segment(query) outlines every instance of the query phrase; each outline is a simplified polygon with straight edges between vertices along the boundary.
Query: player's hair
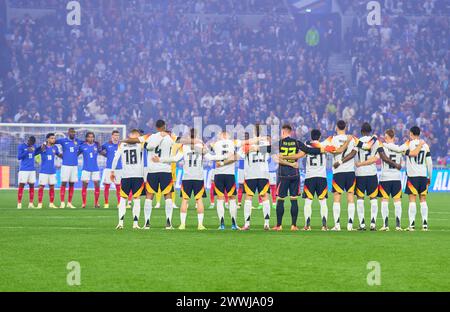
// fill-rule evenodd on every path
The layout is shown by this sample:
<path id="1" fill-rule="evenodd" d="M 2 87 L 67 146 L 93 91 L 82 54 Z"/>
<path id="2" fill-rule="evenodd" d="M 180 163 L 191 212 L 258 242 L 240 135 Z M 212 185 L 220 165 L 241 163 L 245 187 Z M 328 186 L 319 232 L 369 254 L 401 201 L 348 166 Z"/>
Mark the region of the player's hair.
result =
<path id="1" fill-rule="evenodd" d="M 75 131 L 75 128 L 71 127 L 69 129 L 68 127 L 68 132 L 71 131 Z"/>
<path id="2" fill-rule="evenodd" d="M 347 125 L 345 121 L 344 120 L 340 120 L 336 122 L 338 123 L 336 124 L 338 129 L 342 131 L 346 129 Z"/>
<path id="3" fill-rule="evenodd" d="M 245 140 L 249 140 L 250 138 L 250 133 L 249 132 L 245 132 L 244 134 L 244 138 Z"/>
<path id="4" fill-rule="evenodd" d="M 33 136 L 31 136 L 27 139 L 32 142 L 30 143 L 33 144 L 36 142 L 36 138 Z"/>
<path id="5" fill-rule="evenodd" d="M 315 129 L 311 130 L 311 139 L 314 140 L 319 140 L 321 136 L 321 131 L 318 129 Z"/>
<path id="6" fill-rule="evenodd" d="M 95 137 L 95 136 L 94 132 L 90 131 L 88 131 L 85 136 L 86 139 L 89 135 L 93 135 L 94 139 Z"/>
<path id="7" fill-rule="evenodd" d="M 165 122 L 165 121 L 160 119 L 158 120 L 157 120 L 155 125 L 157 129 L 160 129 L 165 128 L 166 123 Z"/>
<path id="8" fill-rule="evenodd" d="M 112 132 L 112 136 L 113 135 L 117 133 L 117 134 L 121 133 L 117 130 L 113 130 Z"/>
<path id="9" fill-rule="evenodd" d="M 418 126 L 414 126 L 410 128 L 410 131 L 413 135 L 418 136 L 420 135 L 421 131 L 419 127 Z"/>
<path id="10" fill-rule="evenodd" d="M 131 134 L 135 133 L 140 135 L 141 133 L 142 132 L 138 129 L 134 128 L 130 131 L 130 135 Z"/>
<path id="11" fill-rule="evenodd" d="M 292 128 L 290 124 L 284 124 L 282 127 L 283 131 L 284 130 L 292 131 Z"/>
<path id="12" fill-rule="evenodd" d="M 391 138 L 394 138 L 395 136 L 395 131 L 392 129 L 387 129 L 385 132 L 385 134 Z"/>
<path id="13" fill-rule="evenodd" d="M 48 139 L 53 136 L 55 136 L 55 133 L 49 133 L 46 135 L 46 139 Z"/>
<path id="14" fill-rule="evenodd" d="M 361 134 L 370 134 L 372 132 L 372 128 L 371 126 L 368 122 L 364 122 L 361 127 Z"/>

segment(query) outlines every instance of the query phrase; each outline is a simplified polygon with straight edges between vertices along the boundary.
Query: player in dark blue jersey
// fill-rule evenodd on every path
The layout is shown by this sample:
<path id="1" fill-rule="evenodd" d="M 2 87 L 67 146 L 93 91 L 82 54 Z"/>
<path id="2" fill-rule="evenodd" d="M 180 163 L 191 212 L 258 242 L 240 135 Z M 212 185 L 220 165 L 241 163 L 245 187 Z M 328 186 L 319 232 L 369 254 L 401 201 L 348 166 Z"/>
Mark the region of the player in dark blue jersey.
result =
<path id="1" fill-rule="evenodd" d="M 115 172 L 115 180 L 111 182 L 110 176 L 112 165 L 113 160 L 116 153 L 118 149 L 119 144 L 120 134 L 118 130 L 113 130 L 110 141 L 107 142 L 102 145 L 100 154 L 106 158 L 106 167 L 103 171 L 104 198 L 104 208 L 109 208 L 109 192 L 111 184 L 115 184 L 116 190 L 117 202 L 120 203 L 120 186 L 121 182 L 122 166 L 121 159 L 119 159 Z"/>
<path id="2" fill-rule="evenodd" d="M 273 229 L 278 231 L 282 230 L 282 220 L 284 212 L 284 201 L 288 194 L 289 193 L 291 204 L 291 215 L 292 221 L 291 226 L 291 230 L 298 230 L 297 224 L 298 210 L 298 205 L 297 198 L 299 194 L 300 182 L 300 178 L 297 160 L 284 160 L 279 158 L 274 158 L 279 162 L 277 182 L 277 205 L 276 209 L 277 215 L 277 224 Z M 292 131 L 292 127 L 286 124 L 282 126 L 281 138 L 279 145 L 279 151 L 281 156 L 288 156 L 296 154 L 301 151 L 308 154 L 315 155 L 325 152 L 325 148 L 316 148 L 307 146 L 302 142 L 291 137 Z"/>
<path id="3" fill-rule="evenodd" d="M 42 204 L 44 192 L 45 185 L 49 185 L 49 208 L 57 208 L 54 204 L 54 187 L 56 183 L 56 176 L 55 157 L 63 157 L 58 148 L 55 144 L 56 138 L 54 133 L 48 133 L 46 136 L 46 142 L 36 149 L 36 154 L 41 155 L 41 164 L 39 176 L 38 204 L 38 208 L 42 208 Z"/>
<path id="4" fill-rule="evenodd" d="M 87 141 L 79 146 L 79 151 L 78 153 L 82 155 L 83 159 L 83 165 L 81 178 L 82 182 L 82 208 L 86 208 L 87 193 L 87 189 L 89 181 L 92 180 L 94 184 L 94 204 L 95 208 L 99 208 L 98 199 L 99 201 L 100 187 L 100 175 L 99 168 L 97 160 L 100 149 L 99 143 L 95 141 L 95 134 L 92 132 L 87 132 L 85 137 Z"/>
<path id="5" fill-rule="evenodd" d="M 34 163 L 35 161 L 34 157 L 35 157 L 36 146 L 35 145 L 36 140 L 34 136 L 30 136 L 25 144 L 24 142 L 18 146 L 18 151 L 17 158 L 20 162 L 18 178 L 19 187 L 18 188 L 18 199 L 17 208 L 20 209 L 22 208 L 22 199 L 25 185 L 28 184 L 29 186 L 29 208 L 34 208 L 34 185 L 36 181 L 36 172 Z"/>
<path id="6" fill-rule="evenodd" d="M 69 185 L 68 198 L 67 207 L 72 208 L 76 208 L 72 205 L 72 201 L 74 190 L 74 185 L 78 180 L 78 154 L 79 146 L 84 142 L 76 138 L 76 132 L 74 128 L 69 128 L 67 137 L 58 139 L 56 140 L 56 144 L 59 144 L 61 147 L 62 154 L 61 181 L 60 196 L 61 204 L 60 208 L 65 208 L 65 191 L 68 182 Z"/>

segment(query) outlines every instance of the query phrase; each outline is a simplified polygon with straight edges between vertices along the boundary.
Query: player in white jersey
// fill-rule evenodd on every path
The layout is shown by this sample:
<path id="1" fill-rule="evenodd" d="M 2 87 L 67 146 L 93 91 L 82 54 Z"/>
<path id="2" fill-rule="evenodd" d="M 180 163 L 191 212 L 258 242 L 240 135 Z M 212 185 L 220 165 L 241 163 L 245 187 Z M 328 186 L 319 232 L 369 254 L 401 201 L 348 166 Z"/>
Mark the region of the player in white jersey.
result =
<path id="1" fill-rule="evenodd" d="M 406 162 L 407 184 L 405 194 L 409 194 L 409 227 L 406 229 L 410 231 L 415 231 L 416 203 L 416 199 L 419 195 L 422 219 L 422 228 L 424 231 L 428 230 L 428 208 L 426 200 L 428 189 L 432 175 L 433 165 L 429 145 L 424 144 L 417 156 L 407 155 Z M 420 143 L 420 135 L 421 131 L 419 127 L 413 126 L 410 130 L 410 138 L 411 140 L 409 144 L 411 150 L 415 149 Z"/>
<path id="2" fill-rule="evenodd" d="M 218 198 L 217 201 L 217 211 L 220 223 L 219 230 L 225 230 L 224 217 L 224 206 L 225 194 L 228 194 L 229 204 L 229 208 L 232 221 L 232 230 L 236 230 L 240 228 L 237 225 L 237 206 L 235 198 L 236 192 L 235 169 L 235 165 L 234 160 L 229 162 L 220 161 L 216 161 L 216 167 L 214 170 L 214 179 L 215 191 Z M 236 148 L 240 147 L 241 142 L 236 140 L 231 140 L 227 132 L 223 131 L 219 136 L 219 140 L 213 143 L 212 147 L 215 155 L 227 158 L 235 155 Z"/>
<path id="3" fill-rule="evenodd" d="M 346 135 L 347 126 L 346 122 L 342 120 L 338 120 L 336 127 L 336 135 L 328 138 L 322 145 L 330 145 L 339 148 L 345 147 L 341 153 L 338 153 L 333 156 L 333 178 L 332 182 L 333 202 L 333 214 L 335 226 L 331 230 L 336 231 L 341 231 L 340 222 L 341 197 L 344 192 L 347 192 L 348 212 L 348 219 L 347 230 L 353 230 L 353 223 L 355 211 L 354 193 L 356 182 L 354 161 L 353 159 L 343 164 L 342 159 L 353 151 L 358 142 L 353 137 Z"/>
<path id="4" fill-rule="evenodd" d="M 143 169 L 143 143 L 126 143 L 122 142 L 119 146 L 112 163 L 110 175 L 111 182 L 116 180 L 115 171 L 120 158 L 122 164 L 121 179 L 120 199 L 118 211 L 119 213 L 119 222 L 116 228 L 119 229 L 123 229 L 123 222 L 126 211 L 126 203 L 128 196 L 131 192 L 134 199 L 133 210 L 133 228 L 139 229 L 138 221 L 140 213 L 140 197 L 144 188 Z M 135 139 L 139 137 L 139 132 L 137 129 L 133 129 L 129 135 L 129 139 Z"/>
<path id="5" fill-rule="evenodd" d="M 160 188 L 165 198 L 165 204 L 166 220 L 165 229 L 173 229 L 171 219 L 172 221 L 173 205 L 171 193 L 173 192 L 173 183 L 171 165 L 168 163 L 155 162 L 153 159 L 154 156 L 158 156 L 158 158 L 169 158 L 171 155 L 171 149 L 176 140 L 166 131 L 166 123 L 162 120 L 157 120 L 156 125 L 156 133 L 149 135 L 149 134 L 130 139 L 124 140 L 125 143 L 143 143 L 147 152 L 147 169 L 145 173 L 144 172 L 146 183 L 145 182 L 146 198 L 144 204 L 144 219 L 145 217 L 144 229 L 146 230 L 150 229 L 150 221 L 152 209 L 152 204 L 153 198 Z"/>
<path id="6" fill-rule="evenodd" d="M 317 155 L 304 154 L 306 153 L 302 152 L 292 156 L 284 156 L 283 159 L 298 159 L 302 157 L 306 157 L 305 164 L 305 178 L 302 196 L 305 200 L 304 211 L 305 223 L 304 230 L 309 231 L 311 230 L 312 201 L 313 201 L 315 195 L 317 196 L 320 204 L 320 211 L 322 222 L 322 231 L 328 231 L 327 223 L 328 209 L 327 205 L 328 191 L 326 167 L 326 154 L 324 153 Z M 306 142 L 306 146 L 314 147 L 333 146 L 331 138 L 328 138 L 325 142 L 320 142 L 321 134 L 320 130 L 314 128 L 311 132 L 311 141 Z M 333 154 L 340 154 L 347 148 L 352 138 L 347 137 L 347 139 L 344 144 L 337 149 L 328 151 Z"/>
<path id="7" fill-rule="evenodd" d="M 196 136 L 195 129 L 190 129 L 190 143 L 181 145 L 176 155 L 168 158 L 160 158 L 154 157 L 153 160 L 165 163 L 175 163 L 183 159 L 183 173 L 181 191 L 182 203 L 180 209 L 180 217 L 181 223 L 179 227 L 180 231 L 186 229 L 186 221 L 189 199 L 193 196 L 195 200 L 198 214 L 198 230 L 205 230 L 203 223 L 204 212 L 203 197 L 206 197 L 205 193 L 203 164 L 204 160 L 225 160 L 223 156 L 216 157 L 207 152 L 207 148 L 201 143 L 195 141 Z"/>
<path id="8" fill-rule="evenodd" d="M 256 124 L 254 128 L 254 136 L 258 141 L 253 144 L 245 144 L 239 149 L 238 156 L 244 160 L 244 182 L 243 182 L 245 194 L 244 213 L 245 225 L 240 229 L 245 230 L 250 230 L 250 222 L 253 196 L 258 192 L 258 194 L 262 199 L 264 223 L 264 230 L 269 230 L 270 212 L 269 189 L 270 185 L 269 180 L 269 161 L 271 149 L 271 144 L 269 138 L 265 137 L 260 137 L 260 125 Z"/>
<path id="9" fill-rule="evenodd" d="M 372 136 L 372 129 L 369 123 L 366 122 L 362 124 L 361 131 L 362 136 L 359 141 L 355 149 L 341 160 L 345 163 L 351 160 L 355 156 L 356 176 L 357 213 L 360 224 L 358 230 L 365 231 L 364 204 L 364 198 L 366 194 L 369 197 L 371 206 L 370 230 L 375 231 L 376 229 L 376 222 L 378 211 L 378 180 L 376 162 L 378 159 L 378 154 L 383 161 L 400 170 L 401 166 L 388 158 L 384 151 L 382 144 L 375 136 Z"/>
<path id="10" fill-rule="evenodd" d="M 392 197 L 395 209 L 396 230 L 401 232 L 401 216 L 402 212 L 401 199 L 402 195 L 401 172 L 396 168 L 384 162 L 383 161 L 381 168 L 381 172 L 379 186 L 379 196 L 381 199 L 381 211 L 383 222 L 383 226 L 379 229 L 382 231 L 389 231 L 389 225 L 388 221 L 389 211 L 389 198 Z M 407 154 L 414 157 L 417 156 L 424 143 L 422 140 L 414 151 L 410 151 L 408 142 L 400 146 L 395 144 L 395 133 L 393 129 L 389 129 L 385 131 L 385 143 L 383 143 L 384 151 L 389 158 L 401 166 L 402 155 Z"/>

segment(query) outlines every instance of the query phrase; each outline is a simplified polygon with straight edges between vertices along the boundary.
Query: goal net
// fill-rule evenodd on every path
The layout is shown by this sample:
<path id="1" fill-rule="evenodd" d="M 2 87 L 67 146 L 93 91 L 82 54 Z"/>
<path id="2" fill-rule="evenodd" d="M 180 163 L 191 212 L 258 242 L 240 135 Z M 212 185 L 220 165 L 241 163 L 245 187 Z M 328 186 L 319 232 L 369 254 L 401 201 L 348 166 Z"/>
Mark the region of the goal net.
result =
<path id="1" fill-rule="evenodd" d="M 87 131 L 94 131 L 97 141 L 102 144 L 110 139 L 112 131 L 118 129 L 121 133 L 121 138 L 126 136 L 126 125 L 109 125 L 87 124 L 40 124 L 0 123 L 0 188 L 16 187 L 18 178 L 19 162 L 17 159 L 18 146 L 26 141 L 29 136 L 35 136 L 37 145 L 42 144 L 45 140 L 46 135 L 51 132 L 55 133 L 57 139 L 62 137 L 66 137 L 68 128 L 74 128 L 77 133 L 77 138 L 83 140 Z M 61 161 L 58 157 L 56 161 L 58 186 L 60 181 L 59 177 L 60 171 Z M 106 157 L 99 157 L 98 160 L 100 168 L 105 168 Z M 39 171 L 40 161 L 40 157 L 35 157 L 35 162 L 38 173 Z M 79 160 L 80 174 L 82 162 L 80 155 Z"/>

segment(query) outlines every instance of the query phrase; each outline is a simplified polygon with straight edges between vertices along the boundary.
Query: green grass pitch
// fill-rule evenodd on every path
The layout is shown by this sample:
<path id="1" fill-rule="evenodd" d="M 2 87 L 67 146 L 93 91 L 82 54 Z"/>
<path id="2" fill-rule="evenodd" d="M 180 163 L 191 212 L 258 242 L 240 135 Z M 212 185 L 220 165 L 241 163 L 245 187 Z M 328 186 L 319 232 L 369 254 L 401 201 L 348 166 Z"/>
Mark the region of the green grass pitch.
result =
<path id="1" fill-rule="evenodd" d="M 48 209 L 34 210 L 25 208 L 16 210 L 16 190 L 0 191 L 0 291 L 450 291 L 450 194 L 429 194 L 429 232 L 321 232 L 318 202 L 313 203 L 313 232 L 289 232 L 290 215 L 288 202 L 284 220 L 284 232 L 263 232 L 262 210 L 253 210 L 251 231 L 245 232 L 233 232 L 229 229 L 230 221 L 227 211 L 227 229 L 224 233 L 217 230 L 218 223 L 215 209 L 205 209 L 205 225 L 209 230 L 202 232 L 196 230 L 196 212 L 192 208 L 188 213 L 187 230 L 163 230 L 164 209 L 153 209 L 152 230 L 131 230 L 131 211 L 127 210 L 125 229 L 121 231 L 114 230 L 117 223 L 117 211 L 114 198 L 109 209 Z M 66 281 L 68 272 L 67 263 L 74 260 L 79 262 L 81 267 L 81 286 L 69 286 Z M 379 261 L 381 272 L 381 285 L 369 286 L 366 279 L 370 271 L 367 267 L 369 261 Z M 303 200 L 299 201 L 299 224 L 303 224 Z M 407 208 L 405 197 L 403 209 L 403 226 L 406 226 Z M 174 226 L 179 225 L 179 210 L 174 210 Z M 80 207 L 80 193 L 76 192 L 74 204 Z M 243 210 L 239 209 L 239 222 L 243 223 Z M 28 191 L 24 195 L 24 207 L 27 206 Z M 333 218 L 329 199 L 329 221 Z M 390 216 L 393 221 L 393 207 L 390 205 Z M 276 211 L 272 208 L 272 226 Z M 371 210 L 366 202 L 366 216 Z M 420 208 L 416 217 L 420 224 Z M 347 212 L 343 208 L 342 215 L 344 220 Z M 379 215 L 378 226 L 382 222 Z"/>

